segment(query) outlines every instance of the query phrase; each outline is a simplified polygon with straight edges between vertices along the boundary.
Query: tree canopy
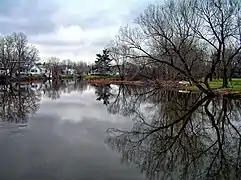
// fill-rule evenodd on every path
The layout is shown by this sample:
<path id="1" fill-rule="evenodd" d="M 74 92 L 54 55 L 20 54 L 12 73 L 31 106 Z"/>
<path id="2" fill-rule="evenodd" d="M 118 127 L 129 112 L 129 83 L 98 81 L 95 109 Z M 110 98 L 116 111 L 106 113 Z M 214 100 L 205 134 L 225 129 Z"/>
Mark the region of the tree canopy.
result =
<path id="1" fill-rule="evenodd" d="M 109 57 L 109 51 L 106 49 L 104 49 L 102 55 L 100 54 L 95 55 L 97 56 L 97 60 L 95 62 L 95 70 L 98 72 L 96 73 L 103 74 L 108 74 L 106 73 L 110 72 L 111 63 L 111 59 Z"/>

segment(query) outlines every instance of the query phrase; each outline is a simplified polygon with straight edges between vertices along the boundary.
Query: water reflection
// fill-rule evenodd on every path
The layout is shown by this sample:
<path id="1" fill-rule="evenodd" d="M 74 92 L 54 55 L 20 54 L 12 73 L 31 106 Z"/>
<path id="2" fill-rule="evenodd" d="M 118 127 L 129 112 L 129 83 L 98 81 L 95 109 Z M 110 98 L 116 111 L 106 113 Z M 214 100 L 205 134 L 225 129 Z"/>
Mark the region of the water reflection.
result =
<path id="1" fill-rule="evenodd" d="M 28 86 L 24 86 L 20 84 L 12 84 L 8 85 L 2 86 L 0 88 L 0 120 L 5 121 L 13 123 L 18 123 L 25 124 L 30 116 L 34 114 L 39 108 L 40 96 L 40 94 L 35 92 L 30 88 Z"/>
<path id="2" fill-rule="evenodd" d="M 30 98 L 30 94 L 39 99 L 31 104 L 40 105 L 38 112 L 32 117 L 28 114 L 27 122 L 28 128 L 22 128 L 22 126 L 3 122 L 0 123 L 0 142 L 1 146 L 0 153 L 0 158 L 4 163 L 0 163 L 0 179 L 36 180 L 41 179 L 49 180 L 50 179 L 64 179 L 68 180 L 79 179 L 119 179 L 140 180 L 144 178 L 137 169 L 119 164 L 119 156 L 107 150 L 104 141 L 106 137 L 106 129 L 111 126 L 120 127 L 130 127 L 129 118 L 120 116 L 113 116 L 108 113 L 102 102 L 96 101 L 95 89 L 90 85 L 87 85 L 84 81 L 74 82 L 68 81 L 50 82 L 41 83 L 28 83 L 20 85 L 20 89 L 16 83 L 11 85 L 16 92 L 21 94 L 22 101 L 28 101 L 23 98 Z M 117 90 L 115 86 L 111 86 L 110 94 Z M 112 102 L 112 97 L 110 97 L 108 102 Z M 11 92 L 8 86 L 7 93 Z"/>
<path id="3" fill-rule="evenodd" d="M 240 159 L 241 136 L 240 132 L 241 128 L 240 117 L 241 108 L 239 100 L 233 100 L 223 97 L 210 98 L 197 93 L 180 93 L 172 91 L 166 92 L 161 92 L 153 88 L 144 88 L 140 89 L 130 87 L 120 86 L 113 98 L 108 107 L 108 111 L 113 114 L 120 113 L 127 116 L 131 116 L 133 120 L 133 126 L 131 130 L 123 129 L 108 129 L 109 136 L 106 141 L 110 147 L 122 154 L 122 161 L 136 164 L 146 175 L 147 179 L 239 179 L 241 164 Z"/>
<path id="4" fill-rule="evenodd" d="M 40 102 L 42 98 L 56 99 L 60 98 L 61 94 L 70 93 L 74 91 L 84 92 L 87 88 L 87 83 L 80 81 L 81 82 L 73 81 L 48 81 L 43 83 L 39 82 L 35 83 L 17 83 L 5 85 L 0 85 L 0 120 L 18 124 L 25 124 L 29 121 L 27 120 L 36 113 L 40 107 Z"/>
<path id="5" fill-rule="evenodd" d="M 111 84 L 99 85 L 97 84 L 92 86 L 95 88 L 95 93 L 97 97 L 97 99 L 95 100 L 103 102 L 104 105 L 108 105 L 109 104 L 109 100 L 111 96 L 111 89 L 112 89 L 110 85 Z"/>
<path id="6" fill-rule="evenodd" d="M 74 91 L 82 92 L 86 90 L 87 90 L 88 86 L 86 82 L 84 81 L 74 81 L 66 80 L 64 81 L 51 81 L 44 84 L 43 83 L 43 88 L 41 89 L 43 92 L 44 96 L 50 99 L 59 99 L 62 93 L 63 94 L 70 93 Z"/>

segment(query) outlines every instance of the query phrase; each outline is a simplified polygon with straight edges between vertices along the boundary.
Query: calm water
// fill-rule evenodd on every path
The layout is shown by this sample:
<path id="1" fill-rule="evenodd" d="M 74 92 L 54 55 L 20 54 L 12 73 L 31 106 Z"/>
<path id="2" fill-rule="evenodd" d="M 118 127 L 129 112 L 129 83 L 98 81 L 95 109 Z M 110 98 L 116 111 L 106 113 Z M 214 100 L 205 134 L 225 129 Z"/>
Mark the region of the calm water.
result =
<path id="1" fill-rule="evenodd" d="M 7 86 L 1 86 L 0 116 L 1 120 L 0 127 L 0 160 L 0 180 L 10 179 L 23 180 L 52 180 L 56 179 L 71 180 L 111 179 L 115 180 L 156 179 L 239 179 L 241 172 L 240 152 L 241 144 L 241 130 L 240 115 L 241 101 L 228 99 L 222 97 L 208 98 L 201 94 L 189 93 L 181 93 L 174 91 L 162 91 L 150 88 L 140 88 L 128 86 L 98 85 L 100 86 L 88 85 L 83 82 L 47 82 L 43 84 L 14 84 Z"/>

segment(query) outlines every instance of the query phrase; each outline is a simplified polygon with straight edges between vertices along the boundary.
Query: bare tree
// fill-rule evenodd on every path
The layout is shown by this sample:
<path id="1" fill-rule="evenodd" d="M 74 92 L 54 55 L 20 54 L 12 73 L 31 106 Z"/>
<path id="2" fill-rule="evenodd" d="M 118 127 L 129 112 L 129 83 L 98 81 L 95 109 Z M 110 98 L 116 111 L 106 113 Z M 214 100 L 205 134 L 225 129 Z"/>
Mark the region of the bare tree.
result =
<path id="1" fill-rule="evenodd" d="M 138 65 L 142 66 L 140 69 L 148 68 L 153 69 L 152 74 L 157 74 L 160 76 L 165 76 L 165 79 L 171 78 L 175 80 L 179 78 L 188 80 L 195 85 L 201 90 L 207 94 L 213 94 L 208 82 L 218 71 L 223 79 L 223 87 L 228 87 L 227 77 L 231 74 L 233 62 L 235 58 L 239 53 L 241 48 L 241 43 L 240 39 L 241 35 L 241 4 L 239 0 L 206 0 L 202 1 L 194 0 L 169 0 L 163 5 L 149 5 L 146 9 L 136 20 L 136 24 L 131 27 L 128 26 L 121 28 L 114 44 L 118 44 L 119 46 L 114 45 L 114 59 L 120 59 L 120 57 L 129 58 Z M 121 47 L 125 47 L 128 51 L 121 52 Z M 159 67 L 160 70 L 155 70 L 155 67 Z"/>
<path id="2" fill-rule="evenodd" d="M 75 68 L 79 75 L 80 74 L 84 74 L 89 72 L 89 69 L 87 63 L 82 61 L 78 61 L 80 62 L 77 62 Z"/>
<path id="3" fill-rule="evenodd" d="M 127 56 L 130 54 L 130 48 L 124 44 L 121 44 L 120 39 L 119 41 L 120 37 L 118 36 L 116 36 L 116 40 L 115 41 L 111 41 L 107 46 L 107 48 L 110 52 L 110 57 L 112 61 L 113 63 L 114 61 L 114 67 L 117 67 L 119 76 L 120 76 L 121 80 L 125 80 L 126 76 L 130 73 L 127 71 L 131 70 L 128 68 L 128 62 L 129 64 L 131 59 Z"/>
<path id="4" fill-rule="evenodd" d="M 205 67 L 204 60 L 206 55 L 205 51 L 206 49 L 205 45 L 199 42 L 186 20 L 191 21 L 199 25 L 195 17 L 195 13 L 192 9 L 192 5 L 187 3 L 184 1 L 170 1 L 163 6 L 151 5 L 136 19 L 137 26 L 133 28 L 126 26 L 128 27 L 121 28 L 120 33 L 120 39 L 119 41 L 127 47 L 131 49 L 127 57 L 131 58 L 139 63 L 145 64 L 147 66 L 154 65 L 152 66 L 164 65 L 179 73 L 179 76 L 185 78 L 193 83 L 201 90 L 207 94 L 213 94 L 207 83 L 205 87 L 199 80 L 195 71 L 199 67 Z"/>
<path id="5" fill-rule="evenodd" d="M 12 77 L 14 66 L 15 68 L 16 62 L 14 60 L 14 40 L 12 36 L 5 36 L 1 37 L 1 67 L 4 72 L 4 76 L 5 75 Z"/>
<path id="6" fill-rule="evenodd" d="M 211 69 L 206 77 L 206 81 L 211 78 L 218 64 L 220 64 L 219 68 L 221 68 L 222 72 L 223 83 L 223 87 L 228 87 L 227 75 L 228 77 L 228 69 L 233 60 L 238 53 L 241 49 L 241 13 L 241 2 L 238 0 L 209 0 L 199 1 L 195 0 L 197 1 L 192 1 L 193 7 L 192 7 L 195 12 L 195 16 L 201 24 L 198 26 L 191 21 L 188 21 L 197 38 L 204 41 L 208 44 L 209 49 L 215 51 L 216 57 L 211 62 Z M 229 48 L 234 49 L 234 51 L 230 53 Z"/>
<path id="7" fill-rule="evenodd" d="M 18 77 L 20 77 L 20 71 L 24 71 L 28 69 L 32 64 L 39 60 L 38 51 L 33 45 L 29 45 L 27 39 L 26 35 L 22 33 L 12 33 L 14 34 L 3 36 L 1 37 L 0 44 L 0 61 L 1 67 L 4 72 L 4 75 L 8 76 L 12 78 L 14 75 Z"/>
<path id="8" fill-rule="evenodd" d="M 46 63 L 46 67 L 48 68 L 48 71 L 50 71 L 49 75 L 52 74 L 52 76 L 54 79 L 58 79 L 59 78 L 60 70 L 59 63 L 60 65 L 60 59 L 56 57 L 52 57 L 48 58 L 48 59 Z"/>

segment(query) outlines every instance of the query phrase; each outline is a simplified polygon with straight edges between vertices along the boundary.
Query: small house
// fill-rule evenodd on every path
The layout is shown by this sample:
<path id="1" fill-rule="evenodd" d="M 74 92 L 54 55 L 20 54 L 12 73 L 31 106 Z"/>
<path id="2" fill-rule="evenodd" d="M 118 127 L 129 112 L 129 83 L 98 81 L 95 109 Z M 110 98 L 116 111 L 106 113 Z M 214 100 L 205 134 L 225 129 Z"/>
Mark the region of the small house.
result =
<path id="1" fill-rule="evenodd" d="M 65 75 L 75 75 L 76 74 L 76 70 L 75 69 L 67 68 L 63 71 Z"/>
<path id="2" fill-rule="evenodd" d="M 36 65 L 34 65 L 29 69 L 28 74 L 33 75 L 41 75 L 45 73 L 41 71 L 43 70 L 42 69 Z"/>

